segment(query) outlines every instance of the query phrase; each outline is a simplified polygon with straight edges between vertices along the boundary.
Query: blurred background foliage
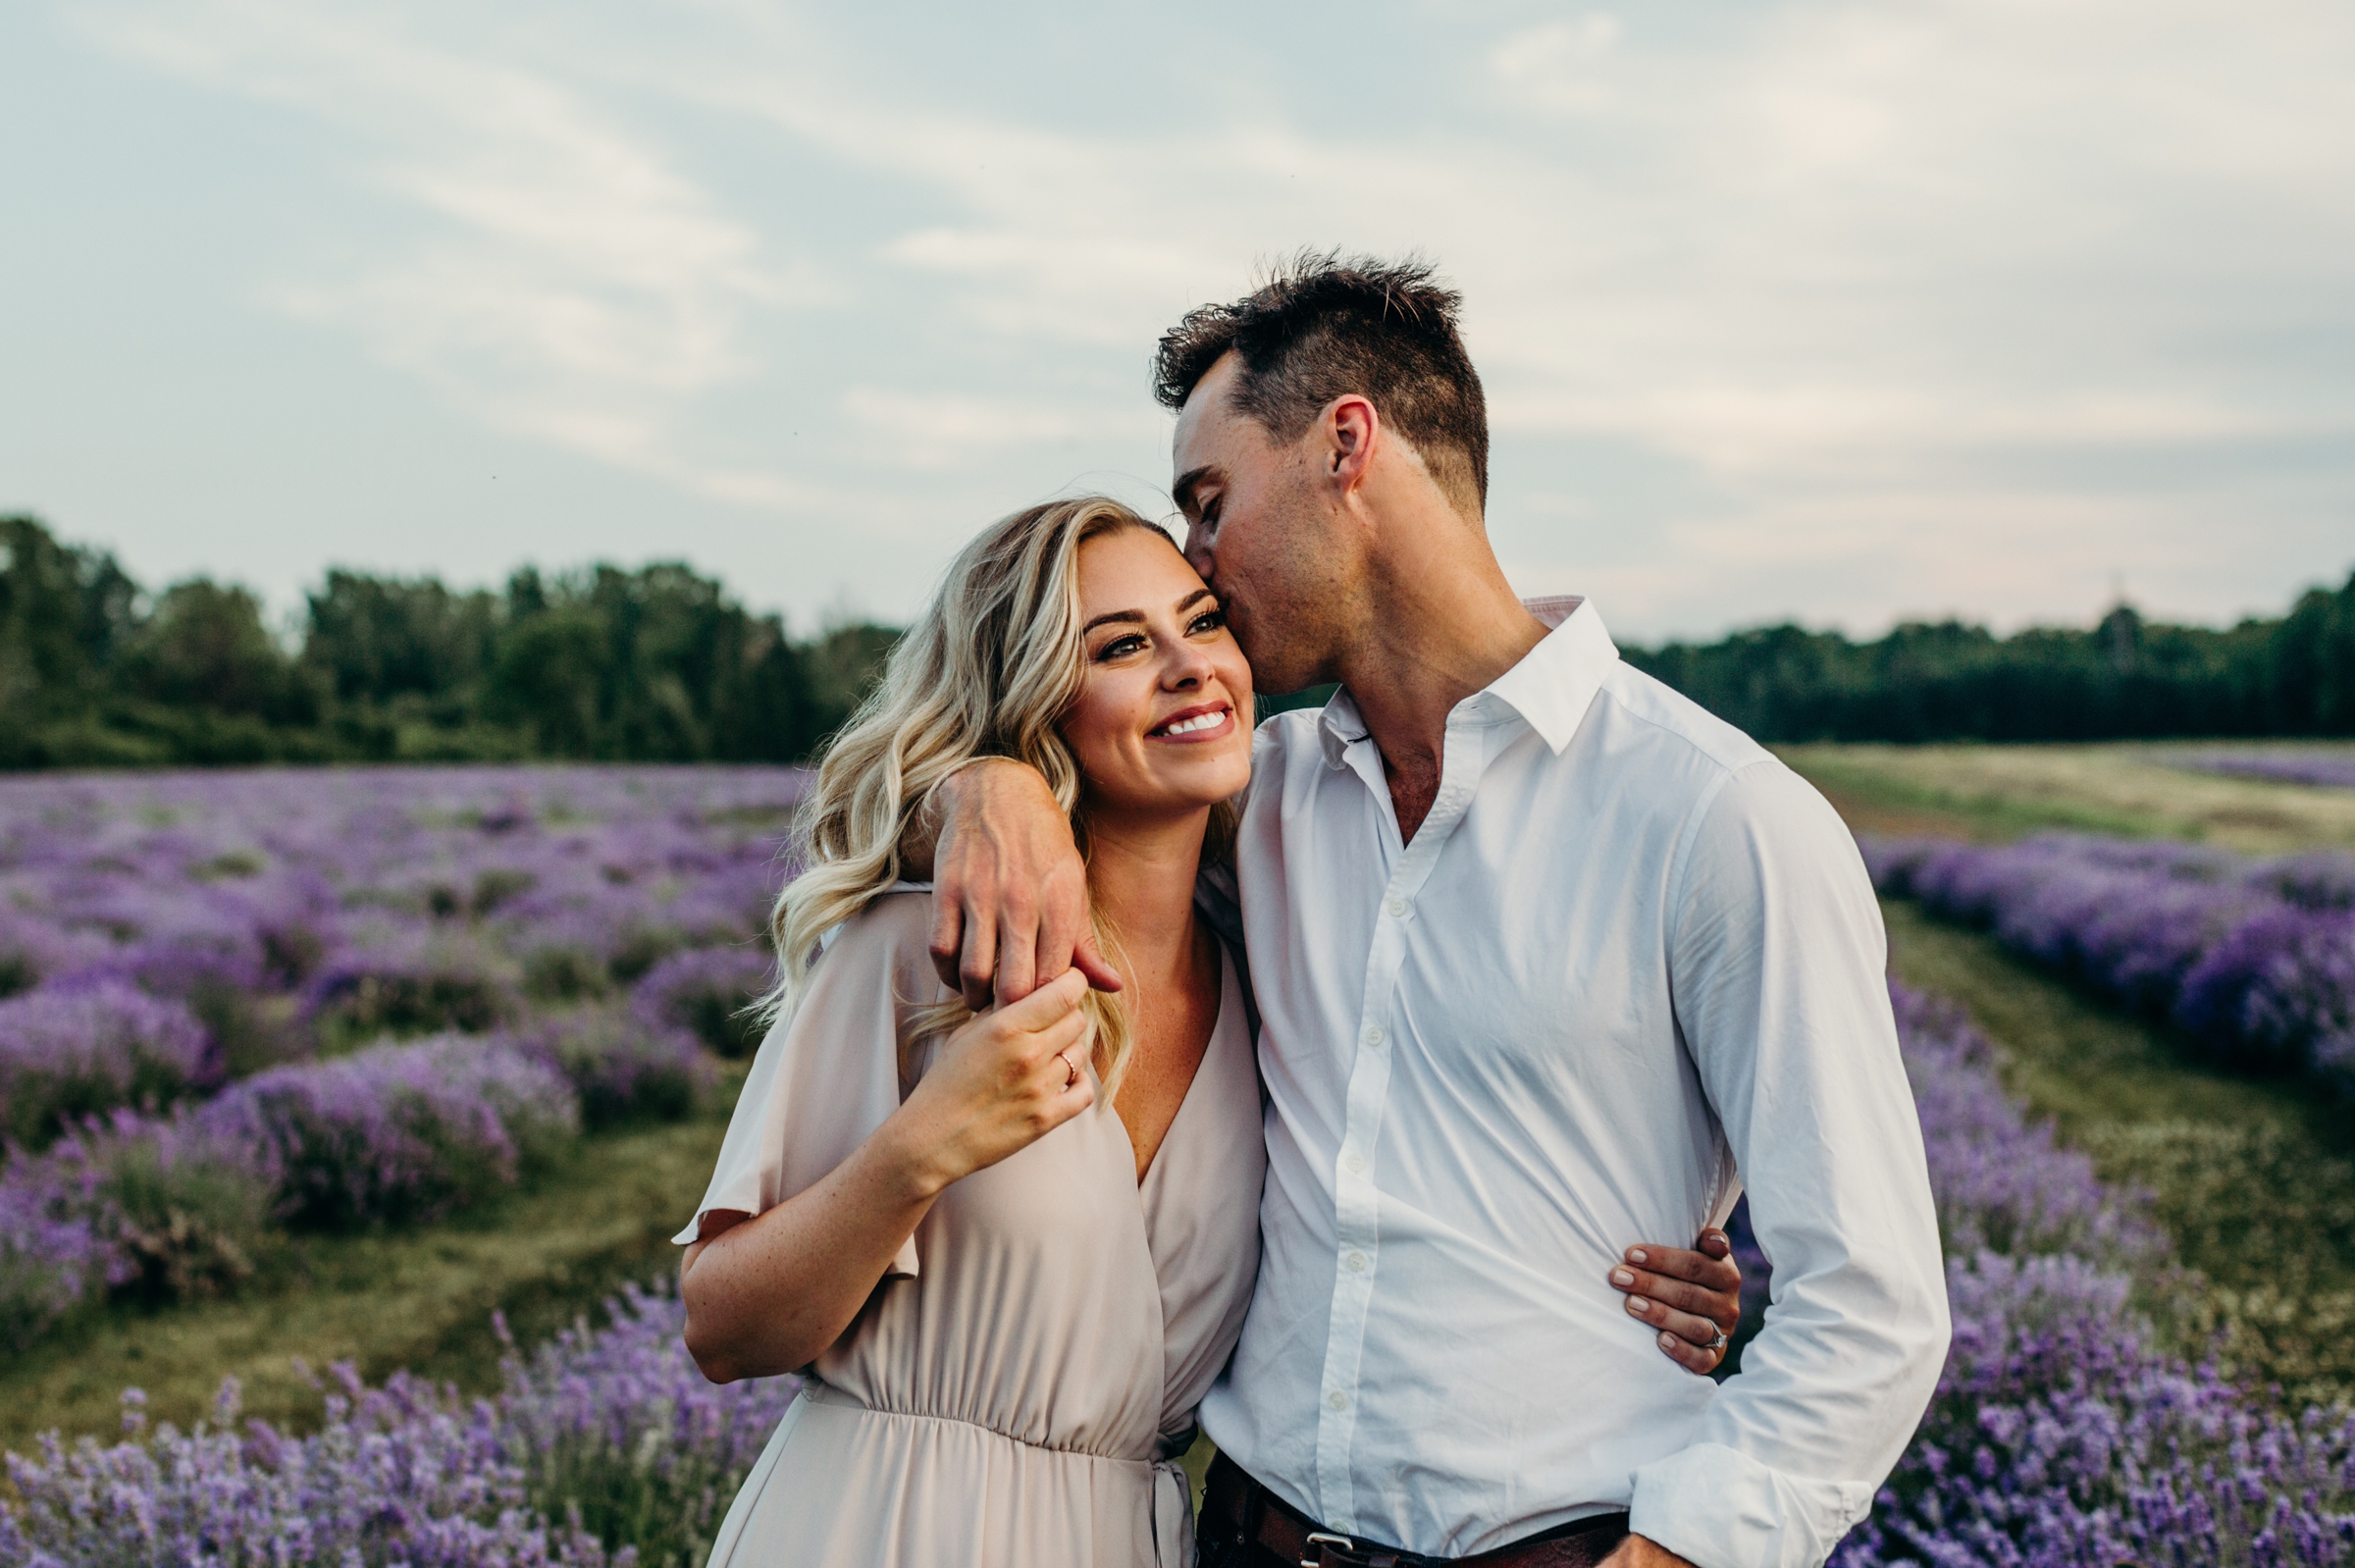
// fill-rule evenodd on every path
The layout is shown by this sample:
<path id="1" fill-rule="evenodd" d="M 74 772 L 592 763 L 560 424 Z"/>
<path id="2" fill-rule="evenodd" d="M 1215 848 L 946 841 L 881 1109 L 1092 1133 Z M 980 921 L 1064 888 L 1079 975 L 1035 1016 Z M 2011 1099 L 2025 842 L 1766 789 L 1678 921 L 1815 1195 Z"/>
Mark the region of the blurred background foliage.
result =
<path id="1" fill-rule="evenodd" d="M 874 677 L 897 635 L 891 628 L 853 622 L 796 641 L 774 615 L 756 615 L 683 563 L 657 563 L 628 571 L 603 563 L 557 575 L 523 567 L 500 592 L 453 590 L 431 578 L 398 579 L 335 569 L 308 597 L 296 637 L 282 640 L 249 590 L 197 577 L 149 595 L 107 552 L 61 542 L 34 517 L 0 517 L 0 767 L 412 760 L 797 761 L 844 720 Z"/>
<path id="2" fill-rule="evenodd" d="M 1962 622 L 1907 624 L 1870 643 L 1786 624 L 1739 633 L 1712 644 L 1623 650 L 1628 659 L 1761 740 L 1776 742 L 2084 741 L 2206 737 L 2355 735 L 2355 573 L 2338 590 L 2310 589 L 2283 618 L 2253 618 L 2224 630 L 2150 622 L 2122 603 L 2091 629 L 2031 628 L 2006 638 Z"/>
<path id="3" fill-rule="evenodd" d="M 501 593 L 335 569 L 310 595 L 294 637 L 276 636 L 250 591 L 197 577 L 149 595 L 105 551 L 60 542 L 34 517 L 0 517 L 0 767 L 410 760 L 795 761 L 808 758 L 865 694 L 898 632 L 861 621 L 796 641 L 775 615 L 757 615 L 683 563 L 515 571 Z M 2039 742 L 2209 737 L 2355 735 L 2355 574 L 2341 588 L 2309 590 L 2285 615 L 2219 629 L 2149 622 L 2123 604 L 2092 628 L 2032 628 L 2005 637 L 1965 623 L 1906 624 L 1871 642 L 1787 624 L 1737 633 L 1713 643 L 1623 649 L 1627 658 L 1765 742 Z M 1327 696 L 1320 690 L 1262 702 L 1262 714 Z"/>

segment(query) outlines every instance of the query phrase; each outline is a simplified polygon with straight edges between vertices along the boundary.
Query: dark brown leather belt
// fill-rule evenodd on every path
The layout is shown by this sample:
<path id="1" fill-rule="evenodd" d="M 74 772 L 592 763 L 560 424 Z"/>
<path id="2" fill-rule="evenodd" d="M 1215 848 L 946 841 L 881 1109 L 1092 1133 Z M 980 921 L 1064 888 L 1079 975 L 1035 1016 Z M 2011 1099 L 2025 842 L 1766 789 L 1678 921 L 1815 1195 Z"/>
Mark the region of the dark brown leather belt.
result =
<path id="1" fill-rule="evenodd" d="M 1260 1546 L 1286 1564 L 1299 1563 L 1304 1568 L 1433 1568 L 1441 1563 L 1489 1568 L 1596 1568 L 1628 1536 L 1629 1515 L 1623 1511 L 1586 1518 L 1532 1539 L 1463 1558 L 1436 1558 L 1342 1536 L 1302 1515 L 1221 1454 L 1210 1468 L 1203 1509 L 1206 1539 L 1215 1534 Z"/>

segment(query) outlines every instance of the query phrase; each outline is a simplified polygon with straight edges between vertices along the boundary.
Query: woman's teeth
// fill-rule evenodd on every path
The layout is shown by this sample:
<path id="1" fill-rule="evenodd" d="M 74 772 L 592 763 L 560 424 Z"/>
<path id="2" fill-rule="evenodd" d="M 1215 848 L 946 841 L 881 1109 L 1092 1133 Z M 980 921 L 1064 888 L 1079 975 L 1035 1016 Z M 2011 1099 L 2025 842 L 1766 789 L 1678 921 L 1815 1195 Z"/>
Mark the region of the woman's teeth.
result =
<path id="1" fill-rule="evenodd" d="M 1223 710 L 1202 714 L 1168 725 L 1160 732 L 1166 735 L 1180 735 L 1199 731 L 1214 727 L 1223 721 L 1226 715 Z"/>

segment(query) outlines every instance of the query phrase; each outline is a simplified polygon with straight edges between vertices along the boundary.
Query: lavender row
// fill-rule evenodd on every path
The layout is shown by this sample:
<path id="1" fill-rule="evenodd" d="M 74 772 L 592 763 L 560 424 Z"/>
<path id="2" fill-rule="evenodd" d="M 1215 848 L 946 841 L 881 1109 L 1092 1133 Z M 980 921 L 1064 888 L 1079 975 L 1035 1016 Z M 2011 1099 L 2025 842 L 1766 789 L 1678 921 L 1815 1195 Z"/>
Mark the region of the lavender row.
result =
<path id="1" fill-rule="evenodd" d="M 2196 753 L 2172 756 L 2167 758 L 2168 764 L 2187 769 L 2271 782 L 2340 788 L 2355 788 L 2355 752 L 2342 750 L 2331 752 L 2306 752 Z"/>
<path id="2" fill-rule="evenodd" d="M 2355 1420 L 2342 1412 L 2287 1418 L 2166 1349 L 2133 1306 L 2137 1281 L 2163 1278 L 2169 1250 L 2133 1196 L 2103 1185 L 2083 1156 L 2059 1147 L 1999 1089 L 1992 1051 L 1952 1009 L 1898 988 L 1894 995 L 1949 1254 L 1955 1345 L 1922 1429 L 1865 1521 L 1835 1553 L 1841 1568 L 1996 1564 L 2012 1568 L 2113 1568 L 2113 1564 L 2344 1564 L 2355 1558 Z M 140 1433 L 117 1445 L 49 1443 L 10 1463 L 21 1503 L 0 1506 L 0 1565 L 189 1564 L 222 1560 L 569 1563 L 695 1560 L 794 1388 L 792 1379 L 713 1387 L 697 1374 L 679 1342 L 680 1310 L 669 1295 L 633 1292 L 614 1307 L 609 1329 L 567 1333 L 527 1359 L 511 1358 L 497 1398 L 470 1404 L 402 1377 L 372 1392 L 347 1383 L 320 1436 L 294 1439 L 258 1425 L 235 1437 L 227 1415 L 193 1433 Z"/>
<path id="3" fill-rule="evenodd" d="M 174 1298 L 228 1288 L 250 1275 L 278 1228 L 320 1229 L 437 1218 L 513 1184 L 549 1163 L 590 1124 L 635 1116 L 679 1117 L 698 1105 L 713 1077 L 707 1055 L 687 1031 L 605 1007 L 544 1019 L 526 1033 L 481 1037 L 453 1033 L 374 1047 L 340 1059 L 277 1068 L 236 1083 L 212 1100 L 163 1117 L 122 1111 L 86 1122 L 42 1153 L 0 1158 L 0 1331 L 21 1339 L 43 1331 L 78 1306 L 126 1293 Z"/>
<path id="4" fill-rule="evenodd" d="M 322 1431 L 294 1437 L 259 1421 L 239 1425 L 236 1383 L 225 1384 L 212 1419 L 191 1432 L 147 1425 L 137 1389 L 125 1394 L 127 1439 L 111 1444 L 44 1438 L 33 1454 L 7 1456 L 20 1504 L 0 1503 L 0 1563 L 12 1568 L 184 1568 L 223 1563 L 323 1564 L 396 1563 L 411 1568 L 610 1568 L 700 1560 L 731 1497 L 798 1385 L 793 1378 L 712 1386 L 680 1349 L 681 1313 L 671 1295 L 633 1290 L 612 1307 L 609 1328 L 569 1332 L 529 1357 L 510 1354 L 498 1395 L 473 1401 L 401 1373 L 370 1390 L 344 1366 L 334 1370 Z"/>
<path id="5" fill-rule="evenodd" d="M 1893 986 L 1907 1062 L 1920 1114 L 1947 1250 L 1954 1345 L 1924 1423 L 1867 1518 L 1834 1555 L 1841 1568 L 1996 1564 L 2032 1568 L 2112 1568 L 2116 1564 L 2339 1564 L 2355 1562 L 2355 1416 L 2342 1409 L 2289 1417 L 2168 1348 L 2133 1304 L 2138 1290 L 2167 1288 L 2170 1249 L 2134 1194 L 2104 1186 L 2083 1155 L 2055 1146 L 2049 1125 L 2028 1124 L 1998 1083 L 1994 1052 L 1953 1006 Z"/>
<path id="6" fill-rule="evenodd" d="M 2201 846 L 2050 834 L 2002 847 L 1933 841 L 1863 841 L 1875 884 L 1887 896 L 1916 898 L 1931 913 L 1990 929 L 2008 949 L 2090 984 L 2124 1006 L 2181 1028 L 2216 1065 L 2249 1072 L 2312 1071 L 2344 1089 L 2355 1089 L 2355 856 L 2324 854 L 2252 861 Z"/>
<path id="7" fill-rule="evenodd" d="M 36 1149 L 92 1112 L 200 1100 L 236 1077 L 396 1035 L 527 1029 L 547 1013 L 632 997 L 642 1015 L 688 1021 L 722 1050 L 744 1046 L 732 1009 L 759 989 L 762 915 L 784 873 L 776 854 L 805 776 L 782 768 L 375 770 L 6 780 L 0 791 L 0 1141 Z"/>

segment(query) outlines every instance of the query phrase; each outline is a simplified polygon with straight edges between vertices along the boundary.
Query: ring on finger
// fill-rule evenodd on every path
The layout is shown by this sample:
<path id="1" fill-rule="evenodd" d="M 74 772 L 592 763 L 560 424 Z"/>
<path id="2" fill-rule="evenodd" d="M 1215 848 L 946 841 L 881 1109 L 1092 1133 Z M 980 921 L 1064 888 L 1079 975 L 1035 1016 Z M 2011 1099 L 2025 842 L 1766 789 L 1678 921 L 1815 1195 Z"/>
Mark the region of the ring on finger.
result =
<path id="1" fill-rule="evenodd" d="M 1705 1351 L 1722 1352 L 1728 1345 L 1729 1335 L 1722 1326 L 1712 1324 L 1714 1337 L 1701 1347 Z"/>
<path id="2" fill-rule="evenodd" d="M 1073 1087 L 1078 1080 L 1079 1073 L 1076 1066 L 1067 1053 L 1059 1053 L 1060 1059 L 1064 1061 L 1067 1068 L 1067 1076 L 1066 1089 Z"/>

